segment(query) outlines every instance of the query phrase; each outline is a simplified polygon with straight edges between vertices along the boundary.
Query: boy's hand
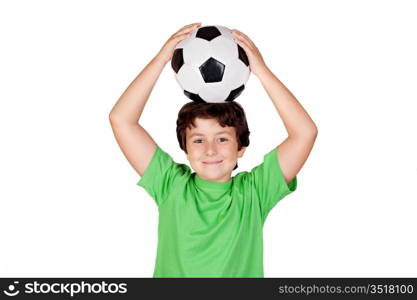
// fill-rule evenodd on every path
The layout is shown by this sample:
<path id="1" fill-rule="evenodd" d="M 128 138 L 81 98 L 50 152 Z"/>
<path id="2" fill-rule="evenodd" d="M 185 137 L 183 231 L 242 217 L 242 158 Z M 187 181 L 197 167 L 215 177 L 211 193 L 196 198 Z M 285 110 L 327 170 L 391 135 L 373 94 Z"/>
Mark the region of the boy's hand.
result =
<path id="1" fill-rule="evenodd" d="M 181 41 L 189 37 L 192 31 L 201 26 L 201 22 L 197 22 L 199 23 L 194 23 L 183 27 L 178 31 L 171 36 L 161 49 L 157 55 L 157 57 L 161 59 L 164 63 L 167 63 L 172 59 L 173 53 L 177 44 Z"/>
<path id="2" fill-rule="evenodd" d="M 257 76 L 262 71 L 266 69 L 267 67 L 259 50 L 251 40 L 246 35 L 239 31 L 233 28 L 232 33 L 235 38 L 236 43 L 242 47 L 245 51 L 247 55 L 249 60 L 250 68 L 251 72 Z"/>

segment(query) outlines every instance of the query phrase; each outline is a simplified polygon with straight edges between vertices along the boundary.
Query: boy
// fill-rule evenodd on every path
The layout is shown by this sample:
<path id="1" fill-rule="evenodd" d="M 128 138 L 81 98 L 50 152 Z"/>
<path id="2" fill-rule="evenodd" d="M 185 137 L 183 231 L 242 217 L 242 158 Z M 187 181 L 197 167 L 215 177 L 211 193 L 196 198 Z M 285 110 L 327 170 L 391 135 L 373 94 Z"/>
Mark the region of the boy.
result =
<path id="1" fill-rule="evenodd" d="M 138 123 L 145 104 L 164 66 L 171 60 L 176 44 L 189 36 L 191 31 L 199 27 L 200 23 L 185 26 L 171 36 L 157 55 L 145 68 L 124 92 L 110 113 L 110 121 L 117 141 L 129 162 L 141 177 L 139 183 L 155 200 L 159 210 L 158 245 L 154 277 L 263 277 L 263 255 L 262 228 L 267 215 L 279 200 L 295 190 L 297 186 L 296 176 L 308 157 L 317 136 L 317 128 L 306 112 L 294 97 L 266 66 L 258 49 L 247 36 L 236 30 L 232 31 L 236 41 L 245 51 L 248 57 L 251 71 L 260 79 L 284 123 L 289 136 L 277 147 L 264 156 L 264 162 L 249 172 L 241 172 L 232 178 L 231 173 L 237 166 L 237 159 L 242 157 L 249 142 L 249 132 L 244 112 L 239 103 L 187 103 L 179 112 L 177 123 L 177 135 L 180 146 L 185 152 L 194 172 L 186 165 L 177 163 L 155 143 L 148 133 Z"/>

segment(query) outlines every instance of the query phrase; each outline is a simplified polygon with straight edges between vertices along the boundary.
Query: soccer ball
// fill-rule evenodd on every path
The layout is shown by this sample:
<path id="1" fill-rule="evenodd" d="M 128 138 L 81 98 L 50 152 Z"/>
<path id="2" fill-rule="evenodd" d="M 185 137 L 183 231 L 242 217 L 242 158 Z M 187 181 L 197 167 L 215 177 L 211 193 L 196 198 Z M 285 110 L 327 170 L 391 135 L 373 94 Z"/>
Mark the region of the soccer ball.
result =
<path id="1" fill-rule="evenodd" d="M 206 26 L 195 29 L 192 33 L 190 37 L 178 43 L 174 51 L 171 63 L 172 69 L 174 70 L 176 80 L 183 90 L 185 95 L 192 100 L 196 102 L 205 102 L 220 103 L 234 100 L 241 94 L 250 75 L 249 62 L 248 58 L 244 50 L 234 41 L 234 37 L 230 29 L 225 27 L 216 25 L 217 26 Z"/>

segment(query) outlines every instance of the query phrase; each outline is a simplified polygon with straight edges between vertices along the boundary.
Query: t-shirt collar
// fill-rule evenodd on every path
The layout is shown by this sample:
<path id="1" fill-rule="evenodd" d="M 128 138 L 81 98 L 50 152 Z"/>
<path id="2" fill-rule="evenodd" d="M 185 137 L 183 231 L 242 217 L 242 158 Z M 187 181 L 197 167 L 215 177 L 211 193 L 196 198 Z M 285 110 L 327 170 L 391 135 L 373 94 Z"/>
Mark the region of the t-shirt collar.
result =
<path id="1" fill-rule="evenodd" d="M 230 180 L 226 182 L 217 182 L 205 180 L 200 178 L 197 174 L 198 173 L 194 173 L 194 181 L 197 186 L 201 188 L 205 188 L 221 190 L 226 190 L 230 188 L 232 184 L 233 178 L 230 178 Z"/>

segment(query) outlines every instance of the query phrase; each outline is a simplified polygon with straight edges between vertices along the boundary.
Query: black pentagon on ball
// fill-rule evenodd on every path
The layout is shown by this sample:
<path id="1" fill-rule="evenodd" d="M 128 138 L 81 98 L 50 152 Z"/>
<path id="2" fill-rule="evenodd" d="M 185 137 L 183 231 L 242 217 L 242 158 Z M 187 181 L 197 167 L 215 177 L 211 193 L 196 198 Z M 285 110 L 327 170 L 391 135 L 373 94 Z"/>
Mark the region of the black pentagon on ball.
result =
<path id="1" fill-rule="evenodd" d="M 249 61 L 245 51 L 244 50 L 239 44 L 238 47 L 239 59 L 247 66 L 249 66 Z"/>
<path id="2" fill-rule="evenodd" d="M 206 101 L 205 101 L 197 94 L 189 92 L 185 90 L 184 89 L 184 94 L 189 98 L 195 102 L 200 103 L 206 103 Z"/>
<path id="3" fill-rule="evenodd" d="M 222 80 L 225 68 L 224 64 L 211 57 L 199 67 L 200 72 L 203 78 L 206 83 L 220 82 Z"/>
<path id="4" fill-rule="evenodd" d="M 246 86 L 242 85 L 241 86 L 231 91 L 228 97 L 225 101 L 232 101 L 236 98 L 241 94 L 245 87 Z"/>
<path id="5" fill-rule="evenodd" d="M 221 32 L 214 26 L 207 26 L 199 28 L 196 34 L 196 37 L 199 38 L 206 39 L 204 40 L 210 41 L 218 36 L 222 35 L 221 34 Z"/>
<path id="6" fill-rule="evenodd" d="M 183 54 L 183 49 L 181 48 L 175 49 L 173 56 L 171 60 L 171 65 L 176 74 L 178 72 L 184 63 Z"/>

